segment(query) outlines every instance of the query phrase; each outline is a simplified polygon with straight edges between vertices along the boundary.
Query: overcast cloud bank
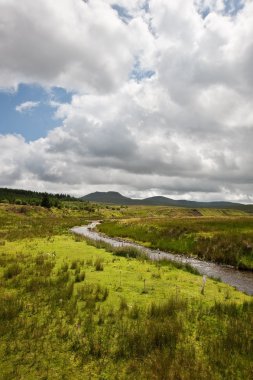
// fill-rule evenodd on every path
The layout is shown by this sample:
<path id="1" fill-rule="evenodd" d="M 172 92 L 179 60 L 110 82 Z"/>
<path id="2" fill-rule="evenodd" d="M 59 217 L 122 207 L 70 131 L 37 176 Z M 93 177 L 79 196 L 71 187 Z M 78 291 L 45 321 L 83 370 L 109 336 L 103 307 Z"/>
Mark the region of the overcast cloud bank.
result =
<path id="1" fill-rule="evenodd" d="M 72 0 L 24 0 L 20 2 L 12 0 L 0 0 L 0 87 L 5 91 L 15 91 L 20 83 L 31 84 L 36 83 L 48 89 L 58 86 L 74 93 L 71 103 L 51 103 L 55 110 L 55 117 L 62 121 L 61 126 L 51 131 L 46 138 L 27 143 L 21 135 L 0 135 L 0 186 L 20 187 L 52 191 L 64 191 L 79 195 L 98 190 L 117 190 L 128 196 L 142 197 L 161 194 L 173 197 L 200 200 L 225 200 L 253 202 L 253 152 L 252 148 L 253 130 L 253 2 L 249 0 L 242 1 L 202 0 L 152 0 L 148 1 Z M 38 105 L 29 98 L 26 104 L 21 104 L 17 110 L 22 112 Z"/>

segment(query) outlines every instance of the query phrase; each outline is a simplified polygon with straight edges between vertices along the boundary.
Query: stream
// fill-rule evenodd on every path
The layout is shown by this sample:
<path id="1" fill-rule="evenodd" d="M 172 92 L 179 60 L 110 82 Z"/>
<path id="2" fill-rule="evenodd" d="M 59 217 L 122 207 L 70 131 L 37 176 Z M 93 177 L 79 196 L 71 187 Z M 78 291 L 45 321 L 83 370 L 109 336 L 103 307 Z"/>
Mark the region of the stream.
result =
<path id="1" fill-rule="evenodd" d="M 178 262 L 188 264 L 192 267 L 197 269 L 200 274 L 205 275 L 209 277 L 218 279 L 223 282 L 228 284 L 249 295 L 253 295 L 253 271 L 238 270 L 232 267 L 205 261 L 203 261 L 193 258 L 152 249 L 144 247 L 138 244 L 131 242 L 127 242 L 120 239 L 111 238 L 95 231 L 94 230 L 96 226 L 101 222 L 95 221 L 85 226 L 71 228 L 71 231 L 76 234 L 82 235 L 90 239 L 103 241 L 115 247 L 126 246 L 131 246 L 140 249 L 145 252 L 150 259 L 155 260 L 167 259 L 170 261 Z"/>

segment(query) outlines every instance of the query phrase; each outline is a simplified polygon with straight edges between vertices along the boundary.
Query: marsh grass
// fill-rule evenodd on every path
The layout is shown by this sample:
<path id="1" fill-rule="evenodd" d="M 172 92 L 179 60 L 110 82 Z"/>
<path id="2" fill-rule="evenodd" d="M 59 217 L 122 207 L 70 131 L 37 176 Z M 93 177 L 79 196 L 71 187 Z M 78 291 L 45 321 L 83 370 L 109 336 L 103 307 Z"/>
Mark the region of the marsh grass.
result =
<path id="1" fill-rule="evenodd" d="M 144 260 L 148 260 L 148 257 L 146 253 L 141 248 L 137 248 L 129 246 L 114 247 L 109 243 L 105 242 L 101 240 L 97 240 L 84 237 L 81 239 L 87 243 L 87 244 L 97 248 L 100 249 L 104 249 L 109 252 L 113 253 L 114 256 L 138 259 L 142 261 Z"/>
<path id="2" fill-rule="evenodd" d="M 143 262 L 152 260 L 148 256 L 146 252 L 140 248 L 128 246 L 115 247 L 108 243 L 101 240 L 97 240 L 84 237 L 81 241 L 86 241 L 90 245 L 95 247 L 99 249 L 104 249 L 108 251 L 108 252 L 112 252 L 114 256 L 123 257 L 130 259 L 137 259 Z M 163 266 L 171 266 L 196 275 L 200 275 L 199 271 L 195 268 L 193 268 L 190 264 L 186 263 L 178 262 L 167 259 L 159 259 L 158 265 Z M 153 278 L 161 278 L 160 274 L 153 274 Z M 147 292 L 145 289 L 143 293 Z"/>
<path id="3" fill-rule="evenodd" d="M 18 275 L 22 270 L 21 266 L 19 264 L 15 263 L 8 265 L 5 269 L 3 275 L 5 279 L 10 279 Z"/>
<path id="4" fill-rule="evenodd" d="M 186 299 L 173 295 L 166 301 L 161 304 L 158 304 L 154 302 L 150 305 L 150 307 L 148 311 L 148 316 L 153 319 L 165 319 L 173 316 L 180 312 L 186 311 L 188 308 L 188 303 Z"/>
<path id="5" fill-rule="evenodd" d="M 253 302 L 251 298 L 236 291 L 224 284 L 210 280 L 206 287 L 204 298 L 199 293 L 201 278 L 167 263 L 153 263 L 145 258 L 123 252 L 119 255 L 87 245 L 83 240 L 62 233 L 67 226 L 61 217 L 57 219 L 61 226 L 53 231 L 61 231 L 60 236 L 50 235 L 46 226 L 33 233 L 33 226 L 25 239 L 26 233 L 16 234 L 14 240 L 7 238 L 4 246 L 0 246 L 0 380 L 17 379 L 111 379 L 115 380 L 138 379 L 188 380 L 193 379 L 252 379 L 253 326 Z M 103 265 L 103 271 L 97 271 L 94 265 L 97 261 Z M 141 295 L 145 279 L 148 292 Z M 21 220 L 16 216 L 17 225 Z M 9 228 L 15 230 L 12 225 L 14 218 Z M 40 222 L 37 227 L 45 224 Z"/>
<path id="6" fill-rule="evenodd" d="M 2 243 L 0 246 L 5 244 L 5 241 L 13 241 L 26 238 L 43 237 L 50 238 L 55 235 L 65 234 L 69 229 L 75 225 L 80 225 L 85 223 L 82 211 L 75 212 L 71 212 L 68 210 L 46 210 L 40 207 L 30 206 L 14 206 L 12 205 L 8 206 L 0 205 L 0 240 Z"/>
<path id="7" fill-rule="evenodd" d="M 99 230 L 107 235 L 114 237 L 129 238 L 153 248 L 171 252 L 195 256 L 201 259 L 234 266 L 243 269 L 249 269 L 253 270 L 253 218 L 244 216 L 220 217 L 214 216 L 201 218 L 197 217 L 173 218 L 133 219 L 121 221 L 107 221 L 98 226 Z"/>
<path id="8" fill-rule="evenodd" d="M 104 269 L 103 259 L 99 257 L 97 257 L 94 263 L 94 267 L 96 271 L 103 271 Z"/>
<path id="9" fill-rule="evenodd" d="M 163 259 L 161 260 L 159 260 L 158 264 L 161 266 L 172 266 L 178 269 L 180 269 L 195 275 L 200 275 L 198 269 L 192 267 L 190 264 L 186 263 L 179 262 Z"/>
<path id="10" fill-rule="evenodd" d="M 230 374 L 237 370 L 247 379 L 250 372 L 252 345 L 253 302 L 249 301 L 240 304 L 216 302 L 213 306 L 203 306 L 194 300 L 190 300 L 181 294 L 173 293 L 164 300 L 143 301 L 142 305 L 130 302 L 126 291 L 119 295 L 118 306 L 110 300 L 113 296 L 114 289 L 92 280 L 93 266 L 88 266 L 86 261 L 81 259 L 69 260 L 58 266 L 56 257 L 40 253 L 36 255 L 1 254 L 0 259 L 3 266 L 1 281 L 0 306 L 0 348 L 3 360 L 0 366 L 2 379 L 23 377 L 29 371 L 31 378 L 54 377 L 59 379 L 66 377 L 74 378 L 84 371 L 92 377 L 105 377 L 110 368 L 111 378 L 115 378 L 119 368 L 122 374 L 129 370 L 128 378 L 163 378 L 167 379 L 186 378 L 188 373 L 197 375 L 200 367 L 203 375 L 212 372 L 213 378 L 229 378 L 223 370 L 224 359 Z M 4 276 L 4 271 L 16 262 L 23 269 L 10 276 Z M 138 262 L 146 267 L 145 273 L 154 274 L 155 264 Z M 76 281 L 76 276 L 81 275 L 85 267 L 88 272 L 89 280 Z M 235 359 L 228 361 L 225 357 L 227 352 Z M 119 257 L 128 264 L 130 259 Z M 188 345 L 189 336 L 193 337 Z M 78 267 L 80 272 L 75 274 Z M 192 349 L 195 353 L 192 358 Z M 101 254 L 98 250 L 97 257 Z M 74 363 L 70 358 L 75 358 Z M 156 278 L 156 282 L 162 279 Z"/>

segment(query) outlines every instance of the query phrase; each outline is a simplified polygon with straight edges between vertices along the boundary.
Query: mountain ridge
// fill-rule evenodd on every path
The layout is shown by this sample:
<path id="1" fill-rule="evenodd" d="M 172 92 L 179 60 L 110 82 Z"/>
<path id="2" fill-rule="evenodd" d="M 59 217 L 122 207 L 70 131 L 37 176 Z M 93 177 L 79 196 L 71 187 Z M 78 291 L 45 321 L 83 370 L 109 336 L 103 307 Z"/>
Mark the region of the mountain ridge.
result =
<path id="1" fill-rule="evenodd" d="M 202 202 L 185 200 L 183 199 L 179 200 L 175 200 L 164 196 L 155 196 L 142 199 L 135 199 L 124 196 L 118 192 L 114 191 L 102 192 L 95 191 L 97 192 L 90 193 L 80 198 L 82 200 L 100 203 L 106 203 L 120 205 L 137 205 L 170 206 L 184 207 L 203 208 L 230 208 L 244 210 L 253 212 L 253 205 L 246 205 L 239 203 L 224 201 Z"/>

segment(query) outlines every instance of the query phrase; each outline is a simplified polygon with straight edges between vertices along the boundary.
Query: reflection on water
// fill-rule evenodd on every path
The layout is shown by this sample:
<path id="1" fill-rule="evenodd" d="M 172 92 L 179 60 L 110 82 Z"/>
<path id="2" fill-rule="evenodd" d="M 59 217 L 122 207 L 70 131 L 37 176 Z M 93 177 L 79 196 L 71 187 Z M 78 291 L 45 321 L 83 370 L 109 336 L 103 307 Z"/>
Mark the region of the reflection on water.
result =
<path id="1" fill-rule="evenodd" d="M 72 232 L 79 234 L 94 240 L 101 240 L 115 247 L 126 246 L 131 246 L 142 249 L 152 260 L 169 259 L 169 260 L 183 263 L 187 263 L 198 270 L 202 274 L 213 278 L 217 278 L 226 283 L 250 295 L 253 295 L 253 272 L 247 271 L 237 270 L 234 268 L 213 263 L 202 261 L 184 256 L 169 253 L 157 250 L 146 248 L 134 243 L 126 242 L 108 237 L 96 232 L 93 229 L 101 222 L 95 221 L 86 226 L 72 228 Z"/>

